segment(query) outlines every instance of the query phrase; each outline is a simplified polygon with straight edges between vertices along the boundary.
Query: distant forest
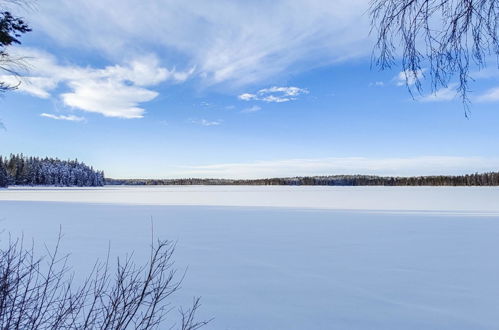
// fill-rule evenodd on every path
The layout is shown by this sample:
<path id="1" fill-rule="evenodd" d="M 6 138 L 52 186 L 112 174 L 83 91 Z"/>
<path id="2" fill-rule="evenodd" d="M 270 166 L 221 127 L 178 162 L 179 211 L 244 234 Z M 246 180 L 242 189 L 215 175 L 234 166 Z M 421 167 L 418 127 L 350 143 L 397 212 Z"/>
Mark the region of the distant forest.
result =
<path id="1" fill-rule="evenodd" d="M 219 179 L 197 179 L 196 178 L 184 179 L 106 179 L 106 184 L 111 185 L 285 185 L 296 186 L 300 185 L 313 186 L 499 186 L 499 172 L 486 173 L 457 176 L 432 176 L 398 177 L 375 176 L 361 175 L 342 175 L 278 178 L 247 180 Z"/>
<path id="2" fill-rule="evenodd" d="M 26 157 L 22 155 L 11 155 L 5 158 L 0 157 L 0 187 L 5 187 L 9 185 L 42 185 L 65 186 L 102 186 L 105 184 L 104 173 L 101 171 L 97 171 L 81 162 L 74 160 L 67 161 L 49 158 Z"/>
<path id="3" fill-rule="evenodd" d="M 9 185 L 27 185 L 76 186 L 82 187 L 87 186 L 120 185 L 259 185 L 263 186 L 274 185 L 301 186 L 499 186 L 499 172 L 479 173 L 456 176 L 424 176 L 400 177 L 361 175 L 342 175 L 255 179 L 248 180 L 240 179 L 205 179 L 197 178 L 175 179 L 113 179 L 104 177 L 104 172 L 95 170 L 90 166 L 76 160 L 62 160 L 51 158 L 26 157 L 21 155 L 12 155 L 4 158 L 0 157 L 0 187 L 5 187 Z"/>

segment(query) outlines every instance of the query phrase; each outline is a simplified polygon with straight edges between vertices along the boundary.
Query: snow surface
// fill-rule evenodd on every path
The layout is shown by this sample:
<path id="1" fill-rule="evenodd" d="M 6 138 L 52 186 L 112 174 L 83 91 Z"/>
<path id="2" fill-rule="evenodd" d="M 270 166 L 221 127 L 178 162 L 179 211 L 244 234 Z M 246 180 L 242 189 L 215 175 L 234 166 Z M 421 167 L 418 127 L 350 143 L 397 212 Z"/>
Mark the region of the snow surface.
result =
<path id="1" fill-rule="evenodd" d="M 5 232 L 34 238 L 37 245 L 53 244 L 61 224 L 64 233 L 63 248 L 70 253 L 76 274 L 83 274 L 90 269 L 96 258 L 104 258 L 110 243 L 113 255 L 124 255 L 133 250 L 137 259 L 145 258 L 150 241 L 152 217 L 156 236 L 178 241 L 176 255 L 177 265 L 181 270 L 188 266 L 188 273 L 176 302 L 186 304 L 194 294 L 202 297 L 201 318 L 216 318 L 207 329 L 499 329 L 499 188 L 369 187 L 192 187 L 115 187 L 74 189 L 54 188 L 11 188 L 0 191 L 0 223 Z"/>
<path id="2" fill-rule="evenodd" d="M 44 187 L 40 188 L 22 187 L 15 187 L 7 189 L 0 189 L 0 201 L 35 201 L 101 203 L 145 205 L 182 205 L 276 207 L 311 208 L 320 209 L 345 209 L 356 210 L 441 211 L 490 212 L 499 215 L 499 187 L 384 187 L 380 186 L 362 187 L 281 186 L 141 186 L 107 186 L 102 188 L 64 188 Z"/>

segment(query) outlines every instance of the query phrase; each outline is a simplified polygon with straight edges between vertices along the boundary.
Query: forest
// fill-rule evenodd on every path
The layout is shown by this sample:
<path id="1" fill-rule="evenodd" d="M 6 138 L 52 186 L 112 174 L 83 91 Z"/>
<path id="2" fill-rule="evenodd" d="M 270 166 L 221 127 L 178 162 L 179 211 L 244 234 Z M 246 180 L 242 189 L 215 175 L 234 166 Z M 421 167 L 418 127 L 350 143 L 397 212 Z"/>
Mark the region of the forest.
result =
<path id="1" fill-rule="evenodd" d="M 77 160 L 60 160 L 56 158 L 49 158 L 27 157 L 21 154 L 17 155 L 12 154 L 4 158 L 0 156 L 0 187 L 5 187 L 11 185 L 27 185 L 31 186 L 38 185 L 63 186 L 103 186 L 105 183 L 104 176 L 104 172 L 96 170 Z"/>
<path id="2" fill-rule="evenodd" d="M 279 178 L 257 179 L 250 180 L 226 179 L 205 179 L 199 178 L 177 179 L 114 179 L 106 178 L 106 184 L 113 185 L 290 185 L 295 186 L 299 185 L 314 186 L 495 186 L 499 185 L 499 172 L 490 172 L 488 173 L 479 173 L 456 176 L 422 176 L 400 177 L 362 175 L 340 175 Z"/>
<path id="3" fill-rule="evenodd" d="M 397 176 L 353 175 L 310 176 L 278 178 L 252 179 L 218 179 L 196 178 L 168 179 L 120 179 L 104 178 L 104 171 L 99 171 L 77 160 L 60 160 L 56 158 L 49 158 L 27 157 L 21 154 L 17 155 L 12 154 L 8 157 L 0 158 L 0 187 L 5 187 L 11 185 L 23 185 L 76 186 L 80 187 L 89 186 L 120 185 L 260 185 L 264 186 L 275 185 L 302 186 L 499 186 L 499 172 L 492 172 L 450 176 L 443 175 L 437 176 L 411 176 L 407 177 Z"/>

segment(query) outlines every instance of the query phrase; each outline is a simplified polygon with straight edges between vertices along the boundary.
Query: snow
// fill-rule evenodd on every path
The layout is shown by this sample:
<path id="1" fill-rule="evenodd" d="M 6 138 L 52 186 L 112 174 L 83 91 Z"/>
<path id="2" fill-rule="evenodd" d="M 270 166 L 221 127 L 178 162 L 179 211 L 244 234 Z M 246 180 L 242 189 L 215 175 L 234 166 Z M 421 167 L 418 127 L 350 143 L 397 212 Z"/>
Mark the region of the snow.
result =
<path id="1" fill-rule="evenodd" d="M 63 248 L 70 253 L 76 273 L 82 274 L 92 266 L 95 259 L 105 257 L 110 243 L 113 255 L 121 255 L 134 251 L 137 259 L 145 257 L 151 234 L 151 217 L 155 236 L 179 241 L 176 253 L 177 267 L 189 269 L 177 302 L 187 303 L 193 295 L 202 296 L 202 318 L 216 317 L 207 329 L 499 329 L 499 188 L 379 187 L 185 187 L 32 188 L 11 188 L 0 191 L 0 223 L 5 232 L 34 238 L 39 247 L 42 243 L 53 244 L 61 224 L 64 233 Z"/>
<path id="2" fill-rule="evenodd" d="M 379 186 L 363 187 L 287 186 L 105 186 L 107 187 L 75 188 L 64 188 L 44 187 L 40 188 L 22 187 L 15 187 L 7 189 L 0 189 L 0 201 L 32 201 L 102 203 L 144 205 L 187 205 L 263 207 L 281 207 L 329 209 L 413 211 L 438 211 L 489 212 L 495 214 L 499 213 L 499 187 L 383 187 Z"/>

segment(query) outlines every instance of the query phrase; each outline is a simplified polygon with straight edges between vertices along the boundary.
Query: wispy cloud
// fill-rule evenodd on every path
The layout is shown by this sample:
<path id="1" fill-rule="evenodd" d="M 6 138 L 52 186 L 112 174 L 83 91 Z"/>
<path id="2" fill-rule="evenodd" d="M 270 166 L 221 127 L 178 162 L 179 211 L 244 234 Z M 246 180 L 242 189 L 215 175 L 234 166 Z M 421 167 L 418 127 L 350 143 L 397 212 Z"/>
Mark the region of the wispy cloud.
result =
<path id="1" fill-rule="evenodd" d="M 222 121 L 220 120 L 213 120 L 201 119 L 199 120 L 192 120 L 190 121 L 194 124 L 197 124 L 203 126 L 218 126 L 222 124 Z"/>
<path id="2" fill-rule="evenodd" d="M 410 70 L 406 70 L 399 73 L 394 79 L 397 86 L 403 86 L 407 85 L 410 86 L 414 85 L 417 81 L 422 79 L 423 77 L 424 79 L 424 73 L 427 69 L 422 69 L 414 72 Z"/>
<path id="3" fill-rule="evenodd" d="M 295 87 L 279 87 L 275 86 L 265 89 L 261 89 L 254 94 L 250 93 L 244 93 L 239 95 L 238 97 L 240 100 L 247 101 L 258 100 L 256 101 L 272 102 L 279 103 L 291 101 L 296 100 L 298 96 L 309 93 L 310 92 L 306 89 Z"/>
<path id="4" fill-rule="evenodd" d="M 262 6 L 261 2 L 224 0 L 212 2 L 202 0 L 184 1 L 98 0 L 53 0 L 38 3 L 36 12 L 28 18 L 39 33 L 43 33 L 65 47 L 93 50 L 114 59 L 122 60 L 138 49 L 146 49 L 152 45 L 162 54 L 179 54 L 182 58 L 179 63 L 190 63 L 207 84 L 230 82 L 231 86 L 259 82 L 287 71 L 291 68 L 295 71 L 358 56 L 369 54 L 371 45 L 368 41 L 369 19 L 365 14 L 369 4 L 369 0 L 277 0 Z"/>
<path id="5" fill-rule="evenodd" d="M 448 87 L 442 88 L 433 93 L 428 94 L 418 98 L 417 99 L 422 102 L 434 102 L 451 101 L 455 99 L 458 94 L 456 89 L 457 85 L 458 84 L 450 84 Z"/>
<path id="6" fill-rule="evenodd" d="M 382 81 L 377 81 L 369 83 L 369 87 L 380 87 L 384 86 L 384 82 Z"/>
<path id="7" fill-rule="evenodd" d="M 18 85 L 18 91 L 42 98 L 48 98 L 56 94 L 62 101 L 64 105 L 84 111 L 98 113 L 108 117 L 129 118 L 142 118 L 146 110 L 138 105 L 150 101 L 157 97 L 158 93 L 148 88 L 168 80 L 174 83 L 183 82 L 189 75 L 170 70 L 160 66 L 157 57 L 150 55 L 139 57 L 120 65 L 109 66 L 102 68 L 83 67 L 71 65 L 61 65 L 54 56 L 45 52 L 33 49 L 21 48 L 15 48 L 13 52 L 29 59 L 31 67 L 22 77 L 5 76 L 1 79 L 12 85 Z M 71 91 L 57 95 L 57 88 L 63 85 L 68 87 Z"/>
<path id="8" fill-rule="evenodd" d="M 24 92 L 40 98 L 49 98 L 50 96 L 49 91 L 53 89 L 57 86 L 57 80 L 53 79 L 49 77 L 22 77 L 11 75 L 1 75 L 0 80 L 10 86 L 15 87 L 17 91 Z"/>
<path id="9" fill-rule="evenodd" d="M 57 115 L 46 113 L 41 113 L 40 116 L 56 120 L 69 121 L 73 121 L 78 122 L 85 121 L 85 119 L 86 118 L 73 115 Z"/>
<path id="10" fill-rule="evenodd" d="M 242 93 L 244 94 L 240 94 L 238 97 L 240 100 L 247 101 L 255 100 L 257 97 L 257 95 L 256 94 L 246 93 Z"/>
<path id="11" fill-rule="evenodd" d="M 497 170 L 499 166 L 499 158 L 467 157 L 433 156 L 423 156 L 421 157 L 393 158 L 368 158 L 358 157 L 336 158 L 293 159 L 244 163 L 229 163 L 200 166 L 185 166 L 183 170 L 173 174 L 178 177 L 187 176 L 226 178 L 253 178 L 322 175 L 349 174 L 398 175 L 448 175 Z"/>
<path id="12" fill-rule="evenodd" d="M 263 109 L 260 106 L 256 105 L 252 106 L 248 108 L 246 108 L 242 110 L 241 109 L 241 113 L 250 113 L 257 112 Z"/>
<path id="13" fill-rule="evenodd" d="M 496 66 L 492 65 L 493 66 L 487 66 L 471 72 L 470 73 L 471 78 L 475 80 L 482 79 L 486 79 L 495 78 L 499 77 L 499 71 Z M 493 61 L 492 57 L 490 60 Z"/>
<path id="14" fill-rule="evenodd" d="M 481 95 L 477 96 L 476 100 L 479 102 L 495 102 L 499 101 L 499 87 L 494 88 L 490 89 Z"/>

